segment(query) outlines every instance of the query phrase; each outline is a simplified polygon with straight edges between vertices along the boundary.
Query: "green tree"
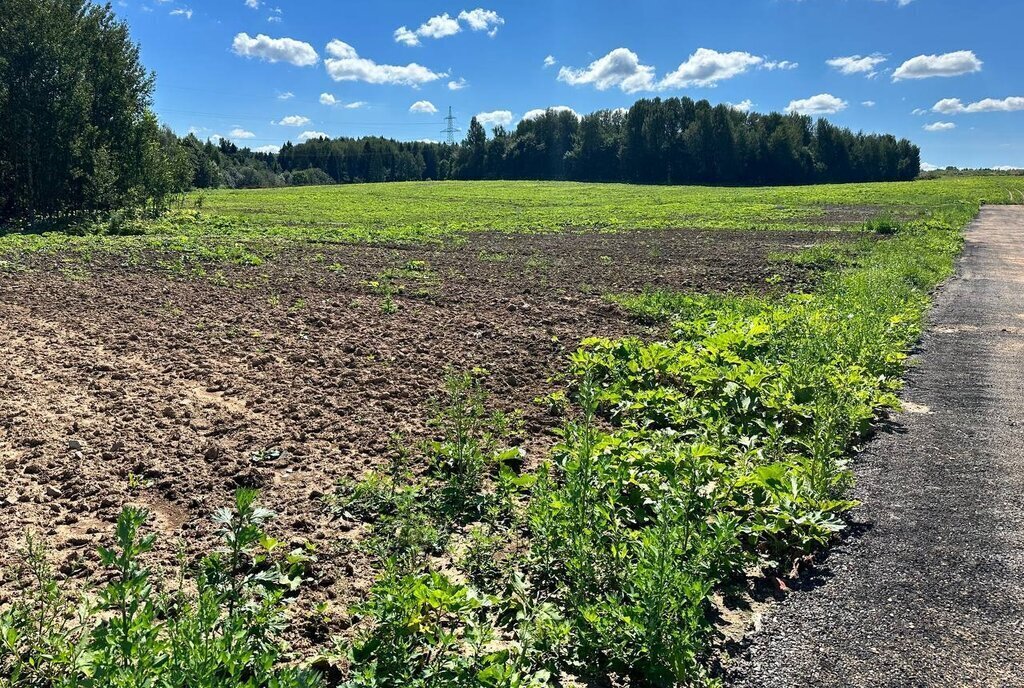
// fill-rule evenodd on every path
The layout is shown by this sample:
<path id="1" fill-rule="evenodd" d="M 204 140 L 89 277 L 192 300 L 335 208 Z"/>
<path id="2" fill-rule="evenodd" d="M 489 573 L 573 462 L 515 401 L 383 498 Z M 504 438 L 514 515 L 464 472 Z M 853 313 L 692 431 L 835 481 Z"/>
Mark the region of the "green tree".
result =
<path id="1" fill-rule="evenodd" d="M 180 190 L 185 176 L 179 166 L 185 162 L 178 141 L 163 137 L 150 109 L 154 77 L 142 66 L 138 48 L 131 40 L 127 26 L 116 19 L 110 6 L 98 6 L 87 0 L 0 0 L 0 122 L 0 186 L 5 190 L 0 198 L 0 221 L 22 219 L 32 222 L 39 218 L 71 220 L 127 207 L 151 209 L 163 207 L 170 194 Z"/>

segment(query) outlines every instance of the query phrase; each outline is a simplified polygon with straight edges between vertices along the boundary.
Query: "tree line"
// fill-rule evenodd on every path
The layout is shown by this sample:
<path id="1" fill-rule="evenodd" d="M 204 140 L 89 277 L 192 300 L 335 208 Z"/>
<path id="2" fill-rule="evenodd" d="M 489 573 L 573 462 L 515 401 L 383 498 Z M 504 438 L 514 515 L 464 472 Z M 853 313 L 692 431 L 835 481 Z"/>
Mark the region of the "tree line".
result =
<path id="1" fill-rule="evenodd" d="M 376 137 L 316 139 L 297 144 L 287 143 L 276 157 L 267 159 L 268 171 L 278 176 L 264 185 L 296 183 L 346 183 L 453 179 L 566 180 L 652 184 L 767 185 L 912 180 L 920 173 L 920 150 L 908 140 L 886 135 L 857 133 L 805 115 L 744 113 L 729 107 L 684 98 L 638 100 L 629 110 L 605 110 L 579 117 L 574 112 L 551 110 L 519 123 L 513 131 L 496 126 L 489 135 L 476 118 L 471 121 L 466 138 L 458 145 L 398 141 Z M 218 151 L 235 150 L 231 144 L 222 143 Z"/>

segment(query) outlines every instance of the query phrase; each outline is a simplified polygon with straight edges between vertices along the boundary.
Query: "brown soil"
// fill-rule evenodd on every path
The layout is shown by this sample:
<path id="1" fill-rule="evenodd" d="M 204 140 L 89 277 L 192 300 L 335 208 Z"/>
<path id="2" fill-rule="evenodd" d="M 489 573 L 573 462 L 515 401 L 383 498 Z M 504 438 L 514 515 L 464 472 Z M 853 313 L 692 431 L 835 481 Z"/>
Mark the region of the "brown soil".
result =
<path id="1" fill-rule="evenodd" d="M 238 485 L 261 488 L 261 502 L 278 513 L 270 531 L 284 543 L 316 543 L 315 579 L 302 595 L 300 610 L 327 599 L 336 615 L 365 591 L 373 577 L 368 562 L 348 545 L 355 536 L 352 525 L 330 520 L 319 499 L 340 478 L 357 477 L 386 460 L 391 432 L 402 432 L 413 441 L 429 437 L 430 400 L 439 393 L 446 371 L 485 367 L 494 406 L 523 412 L 523 445 L 531 462 L 544 457 L 557 421 L 531 400 L 558 388 L 549 378 L 563 370 L 566 356 L 584 336 L 643 334 L 643 328 L 601 295 L 657 287 L 697 291 L 764 291 L 767 278 L 779 273 L 783 290 L 809 279 L 792 265 L 768 261 L 768 255 L 851 234 L 660 231 L 607 233 L 592 232 L 507 236 L 494 233 L 470 235 L 458 246 L 296 248 L 259 267 L 207 266 L 207 275 L 184 277 L 156 269 L 156 259 L 129 267 L 110 255 L 71 271 L 61 257 L 41 259 L 27 272 L 0 276 L 0 572 L 0 598 L 12 591 L 15 553 L 28 529 L 47 541 L 62 572 L 84 581 L 97 566 L 96 546 L 108 541 L 116 515 L 125 503 L 149 507 L 160 535 L 157 560 L 170 567 L 181 537 L 195 550 L 211 538 L 213 510 L 226 505 Z M 382 312 L 387 298 L 373 282 L 391 282 L 397 313 Z M 387 269 L 399 271 L 390 281 L 381 278 Z M 281 448 L 280 457 L 267 456 L 267 448 Z"/>

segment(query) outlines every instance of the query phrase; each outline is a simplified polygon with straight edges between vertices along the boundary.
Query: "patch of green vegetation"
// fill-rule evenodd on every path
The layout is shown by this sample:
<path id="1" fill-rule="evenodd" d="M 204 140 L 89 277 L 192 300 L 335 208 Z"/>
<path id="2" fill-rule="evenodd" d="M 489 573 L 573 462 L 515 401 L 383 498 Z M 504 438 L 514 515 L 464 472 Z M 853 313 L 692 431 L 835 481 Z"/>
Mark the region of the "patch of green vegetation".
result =
<path id="1" fill-rule="evenodd" d="M 189 202 L 159 218 L 132 223 L 132 236 L 105 234 L 110 228 L 98 227 L 89 235 L 7 233 L 0 236 L 0 260 L 17 264 L 33 253 L 59 251 L 84 259 L 89 251 L 128 253 L 181 252 L 192 260 L 257 265 L 293 241 L 403 244 L 457 240 L 466 232 L 494 230 L 511 233 L 560 231 L 580 227 L 607 230 L 681 227 L 703 229 L 839 229 L 847 226 L 832 218 L 842 215 L 828 212 L 838 206 L 892 208 L 893 217 L 917 217 L 949 203 L 968 202 L 1008 203 L 1022 184 L 1020 176 L 977 176 L 909 182 L 749 188 L 643 186 L 565 182 L 426 182 L 204 191 L 201 209 Z M 881 218 L 875 231 L 883 230 L 887 220 Z"/>
<path id="2" fill-rule="evenodd" d="M 182 685 L 314 688 L 323 684 L 317 672 L 282 665 L 283 653 L 279 632 L 283 628 L 286 597 L 294 592 L 307 574 L 310 554 L 301 548 L 286 554 L 276 552 L 280 544 L 265 534 L 263 527 L 273 514 L 255 504 L 256 493 L 240 489 L 233 510 L 224 509 L 216 514 L 223 547 L 207 555 L 197 566 L 182 566 L 177 588 L 159 593 L 154 573 L 143 561 L 155 545 L 155 536 L 141 531 L 150 518 L 147 511 L 129 508 L 122 511 L 116 525 L 116 546 L 98 550 L 106 571 L 105 582 L 96 595 L 73 599 L 50 569 L 44 548 L 30 535 L 21 554 L 29 589 L 0 614 L 0 674 L 9 688 L 72 686 L 95 688 L 111 686 Z"/>
<path id="3" fill-rule="evenodd" d="M 865 242 L 857 259 L 829 270 L 815 293 L 770 297 L 689 295 L 659 292 L 619 301 L 638 316 L 671 324 L 670 335 L 662 341 L 590 339 L 571 357 L 569 395 L 549 401 L 553 412 L 569 414 L 550 461 L 514 480 L 529 487 L 529 495 L 512 500 L 500 519 L 455 505 L 475 503 L 497 489 L 475 469 L 458 472 L 468 480 L 456 483 L 460 500 L 439 499 L 453 483 L 420 484 L 417 502 L 446 505 L 441 513 L 482 516 L 465 538 L 447 525 L 447 557 L 424 559 L 412 570 L 388 567 L 360 610 L 373 619 L 372 627 L 350 648 L 349 661 L 355 686 L 427 685 L 441 671 L 453 685 L 481 675 L 515 677 L 484 685 L 557 685 L 573 677 L 600 681 L 611 675 L 626 676 L 637 685 L 714 685 L 708 666 L 712 630 L 710 594 L 737 584 L 750 569 L 788 570 L 792 561 L 828 545 L 844 527 L 851 482 L 850 449 L 865 439 L 875 416 L 894 406 L 907 347 L 918 337 L 930 289 L 949 274 L 962 240 L 959 230 L 977 211 L 977 205 L 959 204 L 907 224 L 890 240 Z M 449 390 L 453 404 L 478 419 L 484 416 L 482 399 L 469 400 Z"/>

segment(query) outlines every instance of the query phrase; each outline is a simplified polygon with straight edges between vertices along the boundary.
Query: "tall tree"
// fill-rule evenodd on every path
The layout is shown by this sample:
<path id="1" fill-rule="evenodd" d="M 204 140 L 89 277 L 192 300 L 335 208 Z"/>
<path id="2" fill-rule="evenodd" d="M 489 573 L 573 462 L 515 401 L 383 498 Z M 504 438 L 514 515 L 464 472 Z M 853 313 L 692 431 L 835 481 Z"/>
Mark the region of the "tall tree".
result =
<path id="1" fill-rule="evenodd" d="M 0 0 L 0 160 L 0 220 L 15 218 L 70 217 L 128 207 L 159 207 L 187 176 L 174 169 L 183 162 L 177 138 L 164 137 L 150 111 L 153 76 L 145 70 L 125 24 L 118 21 L 109 5 L 99 7 L 88 0 Z"/>

